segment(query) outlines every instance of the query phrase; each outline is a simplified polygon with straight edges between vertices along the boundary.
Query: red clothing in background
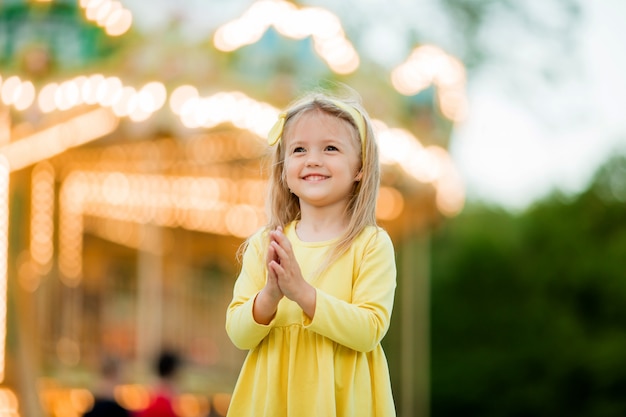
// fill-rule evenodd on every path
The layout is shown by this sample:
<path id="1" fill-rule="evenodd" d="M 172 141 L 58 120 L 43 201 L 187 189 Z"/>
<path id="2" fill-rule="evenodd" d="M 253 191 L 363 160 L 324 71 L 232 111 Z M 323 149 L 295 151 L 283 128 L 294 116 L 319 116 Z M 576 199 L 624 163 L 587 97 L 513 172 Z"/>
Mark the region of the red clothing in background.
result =
<path id="1" fill-rule="evenodd" d="M 173 406 L 173 395 L 169 391 L 161 390 L 156 392 L 152 397 L 150 403 L 147 408 L 136 413 L 134 417 L 180 417 L 175 412 Z"/>

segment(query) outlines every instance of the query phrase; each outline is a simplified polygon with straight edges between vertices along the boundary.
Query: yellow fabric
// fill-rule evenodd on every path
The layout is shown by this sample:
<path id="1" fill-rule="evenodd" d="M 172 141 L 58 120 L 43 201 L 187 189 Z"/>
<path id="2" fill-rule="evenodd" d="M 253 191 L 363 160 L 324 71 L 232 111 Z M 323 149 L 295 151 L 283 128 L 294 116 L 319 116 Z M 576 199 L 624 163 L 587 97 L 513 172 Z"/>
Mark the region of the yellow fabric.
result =
<path id="1" fill-rule="evenodd" d="M 281 138 L 283 132 L 286 119 L 286 113 L 282 111 L 279 115 L 277 120 L 270 130 L 268 134 L 268 144 L 271 146 L 275 145 Z"/>
<path id="2" fill-rule="evenodd" d="M 362 232 L 347 253 L 330 266 L 325 273 L 317 277 L 312 277 L 323 260 L 329 247 L 335 241 L 321 242 L 301 242 L 295 232 L 295 223 L 285 227 L 285 233 L 292 245 L 305 279 L 317 288 L 316 310 L 313 320 L 309 319 L 295 302 L 284 298 L 280 301 L 275 319 L 267 326 L 256 323 L 251 312 L 256 294 L 264 287 L 266 277 L 265 258 L 267 234 L 259 231 L 251 238 L 243 259 L 242 270 L 234 286 L 234 296 L 227 310 L 226 329 L 233 343 L 239 348 L 249 351 L 241 370 L 232 398 L 228 417 L 283 417 L 385 417 L 396 416 L 386 358 L 380 344 L 389 327 L 396 284 L 396 270 L 393 244 L 387 233 L 379 228 L 369 227 Z"/>

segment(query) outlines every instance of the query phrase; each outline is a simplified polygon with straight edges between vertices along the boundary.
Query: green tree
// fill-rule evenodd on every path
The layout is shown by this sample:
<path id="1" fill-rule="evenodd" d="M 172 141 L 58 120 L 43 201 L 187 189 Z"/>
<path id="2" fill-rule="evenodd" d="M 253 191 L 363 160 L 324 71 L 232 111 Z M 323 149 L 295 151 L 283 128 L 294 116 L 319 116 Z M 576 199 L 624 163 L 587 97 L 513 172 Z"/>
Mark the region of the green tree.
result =
<path id="1" fill-rule="evenodd" d="M 626 384 L 626 336 L 623 328 L 626 318 L 626 282 L 623 278 L 626 264 L 626 213 L 623 197 L 626 157 L 616 156 L 601 167 L 589 189 L 572 201 L 567 201 L 556 194 L 518 216 L 486 207 L 473 207 L 435 232 L 433 240 L 432 330 L 432 416 L 558 416 L 626 416 L 626 404 L 623 400 Z"/>

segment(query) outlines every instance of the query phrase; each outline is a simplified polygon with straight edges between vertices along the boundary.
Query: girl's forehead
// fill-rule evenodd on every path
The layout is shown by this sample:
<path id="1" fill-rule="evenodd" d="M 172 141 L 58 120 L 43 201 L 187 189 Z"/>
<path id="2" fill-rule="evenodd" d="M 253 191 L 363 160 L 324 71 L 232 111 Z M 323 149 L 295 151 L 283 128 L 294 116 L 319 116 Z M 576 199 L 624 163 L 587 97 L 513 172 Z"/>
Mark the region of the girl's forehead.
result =
<path id="1" fill-rule="evenodd" d="M 314 109 L 295 115 L 286 128 L 286 132 L 287 139 L 295 134 L 298 135 L 304 132 L 310 132 L 310 129 L 313 128 L 319 131 L 334 132 L 340 134 L 348 133 L 352 137 L 352 125 L 347 121 L 341 118 L 318 109 Z"/>
<path id="2" fill-rule="evenodd" d="M 340 121 L 341 119 L 320 109 L 308 109 L 300 112 L 293 116 L 293 120 L 294 124 L 296 124 L 304 120 L 317 120 L 324 119 L 335 120 Z"/>

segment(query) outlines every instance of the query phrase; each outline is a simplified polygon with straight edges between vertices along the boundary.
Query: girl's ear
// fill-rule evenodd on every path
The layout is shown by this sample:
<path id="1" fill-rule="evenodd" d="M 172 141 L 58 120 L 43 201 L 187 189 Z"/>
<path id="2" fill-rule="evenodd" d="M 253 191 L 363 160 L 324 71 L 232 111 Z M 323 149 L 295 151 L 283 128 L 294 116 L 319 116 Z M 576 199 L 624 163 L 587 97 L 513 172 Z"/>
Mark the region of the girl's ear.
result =
<path id="1" fill-rule="evenodd" d="M 363 175 L 363 171 L 361 169 L 357 174 L 355 178 L 356 183 L 357 182 L 361 180 Z"/>

